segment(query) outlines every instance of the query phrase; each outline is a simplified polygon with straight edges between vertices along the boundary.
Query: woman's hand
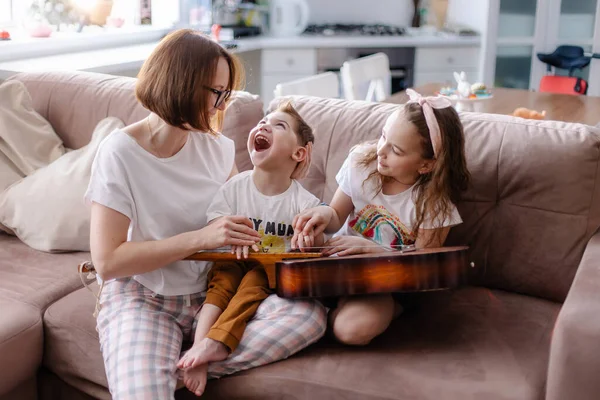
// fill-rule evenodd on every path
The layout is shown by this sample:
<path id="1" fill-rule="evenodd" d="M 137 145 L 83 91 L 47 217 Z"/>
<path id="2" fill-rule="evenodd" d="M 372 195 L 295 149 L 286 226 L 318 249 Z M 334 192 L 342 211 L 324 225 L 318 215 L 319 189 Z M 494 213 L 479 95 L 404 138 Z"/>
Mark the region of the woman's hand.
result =
<path id="1" fill-rule="evenodd" d="M 214 220 L 207 226 L 197 231 L 199 238 L 199 250 L 205 250 L 216 249 L 225 246 L 254 246 L 258 250 L 256 245 L 260 240 L 260 234 L 254 229 L 252 224 L 248 218 L 243 216 L 225 216 Z"/>
<path id="2" fill-rule="evenodd" d="M 294 217 L 293 223 L 294 235 L 292 239 L 292 248 L 295 249 L 295 245 L 302 242 L 298 235 L 306 236 L 312 233 L 313 241 L 315 236 L 317 236 L 324 232 L 331 220 L 335 211 L 330 206 L 320 206 L 305 210 Z"/>
<path id="3" fill-rule="evenodd" d="M 324 245 L 323 256 L 329 256 L 336 254 L 339 256 L 344 256 L 356 254 L 375 253 L 388 251 L 385 247 L 379 245 L 368 239 L 356 236 L 338 236 L 327 241 Z"/>

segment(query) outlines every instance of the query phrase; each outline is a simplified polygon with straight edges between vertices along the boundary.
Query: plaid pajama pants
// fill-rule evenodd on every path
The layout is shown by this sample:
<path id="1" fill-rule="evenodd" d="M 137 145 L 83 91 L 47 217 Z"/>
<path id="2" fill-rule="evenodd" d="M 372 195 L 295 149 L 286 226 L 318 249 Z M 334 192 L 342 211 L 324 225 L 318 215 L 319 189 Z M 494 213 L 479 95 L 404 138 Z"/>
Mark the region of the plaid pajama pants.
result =
<path id="1" fill-rule="evenodd" d="M 200 293 L 187 296 L 165 296 L 157 295 L 133 279 L 125 278 L 106 283 L 100 298 L 101 308 L 96 322 L 110 391 L 113 399 L 173 399 L 178 377 L 176 363 L 179 359 L 183 342 L 193 340 L 196 316 L 205 299 Z M 283 299 L 271 294 L 259 307 L 254 317 L 248 324 L 238 347 L 226 360 L 209 364 L 209 379 L 220 377 L 244 370 L 284 359 L 320 339 L 326 330 L 326 310 L 319 302 Z"/>

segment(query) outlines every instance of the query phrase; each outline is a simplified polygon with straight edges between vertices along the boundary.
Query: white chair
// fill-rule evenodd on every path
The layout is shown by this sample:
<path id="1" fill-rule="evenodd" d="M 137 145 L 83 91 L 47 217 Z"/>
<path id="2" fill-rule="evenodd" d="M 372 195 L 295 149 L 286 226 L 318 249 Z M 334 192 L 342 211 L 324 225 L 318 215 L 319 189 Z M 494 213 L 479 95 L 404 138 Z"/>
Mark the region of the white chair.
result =
<path id="1" fill-rule="evenodd" d="M 391 77 L 389 59 L 385 53 L 377 53 L 371 55 L 344 62 L 340 70 L 344 95 L 346 99 L 351 100 L 382 101 L 391 95 Z"/>
<path id="2" fill-rule="evenodd" d="M 326 72 L 319 74 L 283 83 L 277 84 L 274 93 L 275 97 L 291 95 L 307 95 L 328 98 L 340 98 L 340 88 L 338 75 L 332 72 Z"/>

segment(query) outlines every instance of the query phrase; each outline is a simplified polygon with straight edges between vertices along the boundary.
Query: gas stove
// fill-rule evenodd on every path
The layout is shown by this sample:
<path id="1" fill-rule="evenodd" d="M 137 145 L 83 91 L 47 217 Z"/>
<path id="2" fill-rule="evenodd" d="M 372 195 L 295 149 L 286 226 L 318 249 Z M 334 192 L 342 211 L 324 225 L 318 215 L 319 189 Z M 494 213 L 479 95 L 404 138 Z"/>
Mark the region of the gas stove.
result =
<path id="1" fill-rule="evenodd" d="M 381 24 L 312 24 L 307 27 L 303 34 L 309 36 L 392 36 L 399 36 L 405 34 L 405 29 L 401 27 Z"/>

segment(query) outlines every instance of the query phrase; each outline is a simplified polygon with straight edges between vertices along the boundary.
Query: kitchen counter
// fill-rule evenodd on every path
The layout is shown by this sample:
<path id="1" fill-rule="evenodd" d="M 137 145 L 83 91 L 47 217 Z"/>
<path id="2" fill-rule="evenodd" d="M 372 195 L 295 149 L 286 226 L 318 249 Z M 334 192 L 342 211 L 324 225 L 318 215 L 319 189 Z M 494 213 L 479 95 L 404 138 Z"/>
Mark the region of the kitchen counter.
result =
<path id="1" fill-rule="evenodd" d="M 397 36 L 313 36 L 304 35 L 295 37 L 284 38 L 272 37 L 267 36 L 242 39 L 237 40 L 238 46 L 237 51 L 247 51 L 260 49 L 279 48 L 335 48 L 358 47 L 418 47 L 479 46 L 481 42 L 480 36 L 462 37 L 453 35 L 437 34 L 423 35 L 413 36 L 409 35 Z"/>
<path id="2" fill-rule="evenodd" d="M 237 48 L 231 50 L 238 53 L 258 50 L 284 48 L 289 49 L 312 48 L 378 47 L 451 47 L 480 46 L 481 40 L 479 36 L 464 37 L 446 34 L 428 34 L 408 35 L 400 36 L 328 36 L 306 35 L 283 38 L 264 36 L 236 39 Z M 105 49 L 75 52 L 42 57 L 36 57 L 0 62 L 0 79 L 4 79 L 18 72 L 48 71 L 61 69 L 80 70 L 107 73 L 116 73 L 123 70 L 139 68 L 159 42 L 150 43 L 124 46 Z"/>

